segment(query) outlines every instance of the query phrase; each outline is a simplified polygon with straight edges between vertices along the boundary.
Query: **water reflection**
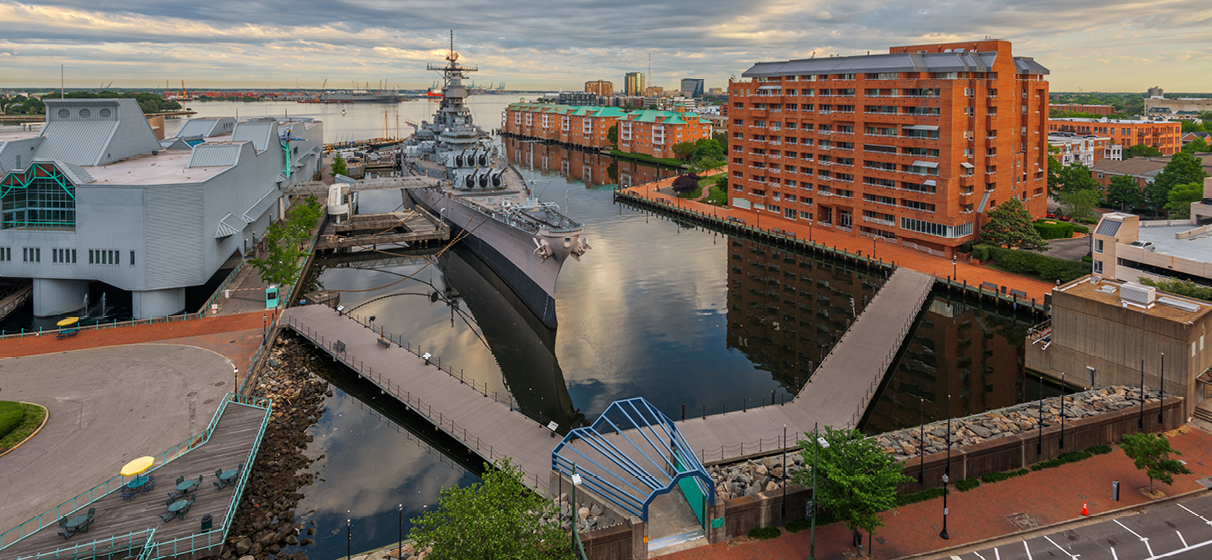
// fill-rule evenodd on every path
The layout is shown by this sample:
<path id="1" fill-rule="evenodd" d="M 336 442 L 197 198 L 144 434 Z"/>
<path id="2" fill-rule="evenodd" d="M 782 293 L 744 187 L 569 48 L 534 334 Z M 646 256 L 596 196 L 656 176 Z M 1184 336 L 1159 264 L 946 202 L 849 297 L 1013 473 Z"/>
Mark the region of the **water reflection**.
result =
<path id="1" fill-rule="evenodd" d="M 617 159 L 593 150 L 572 149 L 556 144 L 548 144 L 536 141 L 511 138 L 503 138 L 503 146 L 510 162 L 523 169 L 538 171 L 545 174 L 555 173 L 570 182 L 578 182 L 590 187 L 615 186 L 630 187 L 678 175 L 678 170 L 670 167 L 660 167 L 625 159 Z"/>

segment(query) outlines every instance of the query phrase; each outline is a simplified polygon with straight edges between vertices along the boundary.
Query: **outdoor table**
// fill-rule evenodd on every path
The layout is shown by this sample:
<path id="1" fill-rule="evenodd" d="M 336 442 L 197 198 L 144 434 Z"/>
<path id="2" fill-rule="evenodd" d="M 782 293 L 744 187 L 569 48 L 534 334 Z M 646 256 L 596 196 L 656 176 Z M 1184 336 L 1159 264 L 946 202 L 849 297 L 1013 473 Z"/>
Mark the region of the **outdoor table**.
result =
<path id="1" fill-rule="evenodd" d="M 69 531 L 73 531 L 79 527 L 87 523 L 88 519 L 88 515 L 80 515 L 72 518 L 68 520 L 65 526 Z"/>
<path id="2" fill-rule="evenodd" d="M 187 500 L 180 500 L 173 503 L 168 506 L 168 510 L 170 513 L 177 514 L 183 509 L 187 508 L 191 503 Z"/>
<path id="3" fill-rule="evenodd" d="M 197 479 L 189 479 L 191 480 L 186 480 L 176 485 L 176 489 L 181 492 L 187 493 L 197 487 L 198 483 Z"/>
<path id="4" fill-rule="evenodd" d="M 229 482 L 236 477 L 239 472 L 239 469 L 230 469 L 223 472 L 218 476 L 219 480 L 225 483 Z"/>
<path id="5" fill-rule="evenodd" d="M 125 486 L 132 491 L 137 490 L 145 485 L 149 482 L 150 478 L 146 476 L 138 476 Z"/>
<path id="6" fill-rule="evenodd" d="M 154 457 L 148 456 L 144 456 L 131 461 L 124 466 L 120 471 L 120 475 L 125 476 L 137 476 L 128 486 L 132 490 L 140 487 L 147 483 L 149 478 L 145 476 L 139 476 L 151 468 L 154 463 Z"/>

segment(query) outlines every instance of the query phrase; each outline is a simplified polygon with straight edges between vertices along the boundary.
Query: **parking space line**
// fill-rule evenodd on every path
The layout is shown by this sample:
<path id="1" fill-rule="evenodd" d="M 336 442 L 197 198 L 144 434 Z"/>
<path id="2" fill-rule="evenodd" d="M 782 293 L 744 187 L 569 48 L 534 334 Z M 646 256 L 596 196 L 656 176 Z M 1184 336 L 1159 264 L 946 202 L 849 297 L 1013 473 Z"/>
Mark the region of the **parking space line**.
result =
<path id="1" fill-rule="evenodd" d="M 1050 536 L 1045 535 L 1044 538 L 1059 550 L 1066 554 L 1070 556 L 1072 560 L 1076 560 L 1080 555 L 1075 555 L 1067 551 L 1051 539 Z"/>
<path id="2" fill-rule="evenodd" d="M 1147 560 L 1155 560 L 1168 557 L 1187 552 L 1212 544 L 1212 539 L 1201 543 L 1199 543 L 1156 556 L 1150 556 Z"/>
<path id="3" fill-rule="evenodd" d="M 1023 542 L 1026 552 L 1028 559 L 1029 560 L 1033 560 L 1027 541 L 1024 540 Z"/>
<path id="4" fill-rule="evenodd" d="M 1176 533 L 1180 539 L 1182 543 L 1184 548 L 1186 548 L 1189 546 L 1185 539 L 1181 534 L 1182 533 L 1176 530 Z"/>
<path id="5" fill-rule="evenodd" d="M 1212 526 L 1212 521 L 1205 518 L 1201 515 L 1191 510 L 1182 504 L 1176 504 L 1176 505 L 1194 515 L 1204 521 L 1208 525 Z"/>
<path id="6" fill-rule="evenodd" d="M 982 560 L 986 560 L 984 557 L 979 554 L 979 552 L 974 551 L 974 555 L 975 555 Z"/>
<path id="7" fill-rule="evenodd" d="M 994 550 L 995 554 L 995 558 L 996 560 L 1000 560 L 1000 553 L 999 549 L 995 547 Z"/>
<path id="8" fill-rule="evenodd" d="M 1113 556 L 1113 560 L 1118 560 L 1118 557 L 1114 547 L 1110 547 L 1111 552 Z"/>
<path id="9" fill-rule="evenodd" d="M 1150 558 L 1156 557 L 1151 548 L 1151 546 L 1149 543 L 1149 539 L 1144 537 L 1133 531 L 1127 527 L 1117 519 L 1114 522 L 1119 525 L 1123 528 L 1137 537 L 1145 544 Z"/>

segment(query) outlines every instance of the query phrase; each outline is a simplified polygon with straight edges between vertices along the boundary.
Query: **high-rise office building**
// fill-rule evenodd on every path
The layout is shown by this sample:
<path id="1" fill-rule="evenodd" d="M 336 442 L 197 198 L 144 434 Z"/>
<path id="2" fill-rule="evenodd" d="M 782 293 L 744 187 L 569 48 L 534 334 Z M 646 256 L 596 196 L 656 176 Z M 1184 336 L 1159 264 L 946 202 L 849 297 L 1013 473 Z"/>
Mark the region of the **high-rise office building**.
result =
<path id="1" fill-rule="evenodd" d="M 644 95 L 645 89 L 645 77 L 644 73 L 636 72 L 630 72 L 625 74 L 625 96 L 640 96 Z"/>
<path id="2" fill-rule="evenodd" d="M 1048 145 L 1048 70 L 1028 57 L 1012 57 L 1010 42 L 989 41 L 893 47 L 888 54 L 757 63 L 729 86 L 730 202 L 735 207 L 753 209 L 761 216 L 797 221 L 940 255 L 950 255 L 961 243 L 975 239 L 987 211 L 1010 198 L 1018 198 L 1033 216 L 1042 217 L 1045 212 Z"/>
<path id="3" fill-rule="evenodd" d="M 704 80 L 702 79 L 683 78 L 681 81 L 680 90 L 681 94 L 685 97 L 701 97 L 704 93 Z"/>

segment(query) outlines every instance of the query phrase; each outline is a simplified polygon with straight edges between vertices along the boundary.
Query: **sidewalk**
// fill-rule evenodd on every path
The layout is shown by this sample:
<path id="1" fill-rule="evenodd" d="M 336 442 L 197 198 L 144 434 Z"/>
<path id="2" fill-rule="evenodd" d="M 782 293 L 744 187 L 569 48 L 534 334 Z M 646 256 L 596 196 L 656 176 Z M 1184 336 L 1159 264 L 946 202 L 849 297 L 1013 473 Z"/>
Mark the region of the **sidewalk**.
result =
<path id="1" fill-rule="evenodd" d="M 756 211 L 708 205 L 694 200 L 682 199 L 658 191 L 670 187 L 674 178 L 668 178 L 660 181 L 623 189 L 631 193 L 650 199 L 667 201 L 675 206 L 726 219 L 731 217 L 743 220 L 746 225 L 763 229 L 777 228 L 787 232 L 794 232 L 797 238 L 835 247 L 851 253 L 860 253 L 871 256 L 941 278 L 955 276 L 958 282 L 966 281 L 971 286 L 978 286 L 985 281 L 1025 292 L 1027 300 L 1034 299 L 1040 303 L 1055 285 L 991 268 L 969 264 L 962 260 L 954 265 L 949 258 L 938 257 L 927 253 L 865 237 L 855 237 L 829 228 L 813 227 L 808 223 L 771 218 L 763 220 Z"/>
<path id="2" fill-rule="evenodd" d="M 942 498 L 935 499 L 891 510 L 882 514 L 885 526 L 875 532 L 874 559 L 890 559 L 919 554 L 996 537 L 1017 534 L 1021 529 L 1080 519 L 1083 502 L 1091 515 L 1121 508 L 1146 504 L 1151 501 L 1135 489 L 1149 486 L 1148 477 L 1136 468 L 1117 446 L 1112 452 L 1075 463 L 1040 471 L 992 484 L 986 484 L 967 492 L 952 491 L 948 497 L 950 516 L 947 529 L 952 539 L 944 541 L 938 536 L 942 521 Z M 659 557 L 668 560 L 726 560 L 751 558 L 801 560 L 807 556 L 811 544 L 808 530 L 767 541 L 755 542 L 720 543 Z M 1175 476 L 1174 486 L 1155 483 L 1155 487 L 1172 496 L 1205 488 L 1196 481 L 1212 474 L 1212 434 L 1192 428 L 1171 438 L 1171 445 L 1184 455 L 1174 457 L 1185 461 L 1192 474 Z M 853 557 L 849 533 L 841 523 L 817 528 L 816 549 L 818 560 Z M 1111 483 L 1114 479 L 1121 482 L 1121 498 L 1119 502 L 1110 501 Z"/>

